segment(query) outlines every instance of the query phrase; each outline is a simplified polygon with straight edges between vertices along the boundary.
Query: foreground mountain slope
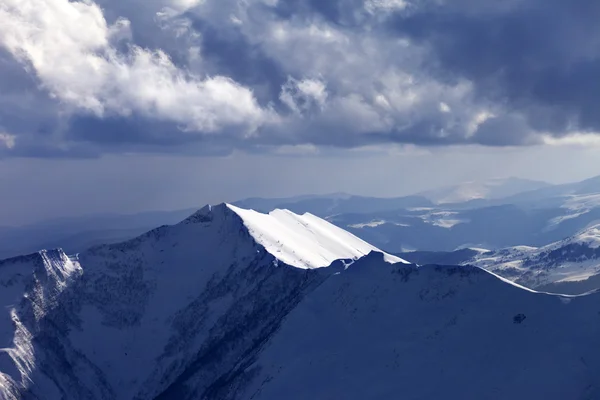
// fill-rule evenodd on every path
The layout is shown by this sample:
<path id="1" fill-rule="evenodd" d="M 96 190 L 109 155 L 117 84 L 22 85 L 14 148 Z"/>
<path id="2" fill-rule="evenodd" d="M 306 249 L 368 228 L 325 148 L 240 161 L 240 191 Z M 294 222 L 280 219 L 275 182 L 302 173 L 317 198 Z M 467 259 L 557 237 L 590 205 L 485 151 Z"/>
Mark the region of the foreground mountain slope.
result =
<path id="1" fill-rule="evenodd" d="M 503 398 L 597 399 L 600 374 L 600 326 L 598 294 L 572 298 L 540 294 L 520 288 L 476 267 L 411 266 L 316 217 L 279 210 L 267 215 L 224 205 L 202 209 L 178 225 L 159 228 L 129 242 L 98 247 L 70 258 L 61 251 L 43 252 L 0 263 L 2 314 L 0 321 L 0 399 L 212 399 L 216 400 L 336 398 L 353 399 Z"/>
<path id="2" fill-rule="evenodd" d="M 280 210 L 267 216 L 225 205 L 206 207 L 177 225 L 158 228 L 133 240 L 119 244 L 96 247 L 75 257 L 69 257 L 60 250 L 7 260 L 0 265 L 0 282 L 4 288 L 1 299 L 6 311 L 1 321 L 0 366 L 3 396 L 7 398 L 80 399 L 151 399 L 183 376 L 200 369 L 204 375 L 204 383 L 195 388 L 207 390 L 246 357 L 250 357 L 253 346 L 271 336 L 283 318 L 307 292 L 326 277 L 312 269 L 327 266 L 335 259 L 345 259 L 347 264 L 377 249 L 334 226 L 309 215 L 299 216 Z M 265 220 L 272 223 L 266 232 L 261 225 Z M 396 257 L 386 256 L 389 262 L 403 262 Z"/>
<path id="3" fill-rule="evenodd" d="M 402 265 L 382 266 L 376 255 L 360 261 L 343 273 L 330 277 L 292 311 L 278 333 L 253 366 L 255 377 L 239 398 L 268 399 L 305 399 L 309 398 L 380 399 L 464 399 L 598 399 L 600 356 L 594 348 L 600 343 L 599 294 L 571 299 L 535 293 L 509 284 L 478 268 L 428 266 L 420 268 Z"/>
<path id="4" fill-rule="evenodd" d="M 65 255 L 61 250 L 55 251 L 44 251 L 31 255 L 0 261 L 0 302 L 2 309 L 0 316 L 0 399 L 43 398 L 60 398 L 61 393 L 52 382 L 59 371 L 54 371 L 55 368 L 78 368 L 83 374 L 94 374 L 94 368 L 87 363 L 85 359 L 67 349 L 58 353 L 54 351 L 63 346 L 66 325 L 75 322 L 69 312 L 73 298 L 71 288 L 82 274 L 79 264 Z M 44 389 L 36 393 L 23 391 L 33 383 Z M 91 392 L 84 390 L 73 392 L 78 396 L 87 397 Z M 39 374 L 37 370 L 47 370 L 48 373 Z M 65 357 L 69 357 L 68 365 L 65 365 Z M 37 351 L 43 348 L 47 351 Z"/>

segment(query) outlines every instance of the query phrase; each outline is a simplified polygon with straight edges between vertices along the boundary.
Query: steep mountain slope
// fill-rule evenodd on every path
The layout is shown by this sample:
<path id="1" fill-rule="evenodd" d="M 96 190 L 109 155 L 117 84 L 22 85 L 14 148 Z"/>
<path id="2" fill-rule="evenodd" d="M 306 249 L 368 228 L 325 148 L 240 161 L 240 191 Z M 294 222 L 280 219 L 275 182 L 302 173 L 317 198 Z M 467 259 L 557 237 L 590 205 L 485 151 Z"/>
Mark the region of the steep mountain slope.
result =
<path id="1" fill-rule="evenodd" d="M 343 259 L 346 265 L 377 249 L 334 226 L 309 215 L 298 216 L 286 211 L 277 211 L 268 216 L 224 205 L 214 207 L 206 207 L 177 225 L 161 227 L 128 242 L 98 247 L 70 258 L 60 250 L 7 260 L 0 265 L 0 281 L 4 288 L 1 299 L 6 311 L 0 326 L 2 354 L 0 360 L 3 396 L 7 398 L 80 399 L 151 399 L 191 372 L 203 371 L 206 391 L 246 357 L 251 357 L 253 347 L 273 334 L 282 319 L 307 292 L 327 276 L 313 269 L 327 266 L 334 260 Z M 386 255 L 387 261 L 395 263 L 403 260 Z"/>
<path id="2" fill-rule="evenodd" d="M 54 377 L 59 371 L 48 370 L 48 374 L 37 374 L 38 369 L 45 369 L 47 365 L 56 368 L 79 368 L 86 373 L 90 373 L 88 364 L 71 351 L 68 355 L 62 352 L 57 358 L 55 350 L 63 345 L 65 324 L 73 322 L 68 312 L 72 301 L 70 288 L 82 274 L 79 264 L 65 255 L 62 251 L 44 251 L 31 255 L 0 261 L 0 304 L 2 308 L 0 315 L 0 399 L 41 398 L 60 398 L 60 393 L 51 382 Z M 25 393 L 22 389 L 33 384 L 44 388 L 36 393 Z M 67 364 L 61 355 L 72 357 Z M 48 349 L 43 352 L 37 351 L 42 348 Z M 78 395 L 87 393 L 77 391 Z"/>
<path id="3" fill-rule="evenodd" d="M 578 295 L 600 290 L 600 274 L 596 274 L 587 278 L 579 280 L 570 280 L 572 281 L 565 280 L 551 283 L 539 286 L 537 290 L 549 293 L 556 293 L 568 295 Z"/>
<path id="4" fill-rule="evenodd" d="M 0 399 L 200 399 L 215 400 L 337 398 L 351 399 L 428 398 L 547 399 L 594 399 L 600 395 L 600 324 L 597 294 L 570 298 L 534 293 L 475 267 L 413 266 L 312 215 L 299 215 L 279 210 L 266 215 L 226 205 L 204 208 L 177 225 L 161 227 L 126 243 L 100 246 L 70 258 L 61 251 L 43 252 L 0 263 L 1 302 L 4 311 L 0 320 Z"/>
<path id="5" fill-rule="evenodd" d="M 305 399 L 309 398 L 380 399 L 593 399 L 598 398 L 600 355 L 593 347 L 600 344 L 599 298 L 597 294 L 579 298 L 565 298 L 535 293 L 513 286 L 480 269 L 465 267 L 415 267 L 400 265 L 382 267 L 376 255 L 360 261 L 344 273 L 330 277 L 291 312 L 282 327 L 248 372 L 252 378 L 240 398 L 267 399 Z"/>

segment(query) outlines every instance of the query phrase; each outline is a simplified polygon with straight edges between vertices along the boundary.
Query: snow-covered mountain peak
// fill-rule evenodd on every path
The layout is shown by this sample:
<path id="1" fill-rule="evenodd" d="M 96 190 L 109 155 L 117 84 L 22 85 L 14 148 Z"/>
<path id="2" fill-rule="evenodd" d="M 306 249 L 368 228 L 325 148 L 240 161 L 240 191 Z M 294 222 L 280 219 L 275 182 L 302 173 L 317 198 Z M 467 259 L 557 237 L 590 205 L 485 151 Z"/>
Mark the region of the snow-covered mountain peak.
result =
<path id="1" fill-rule="evenodd" d="M 226 206 L 238 215 L 253 238 L 277 259 L 291 266 L 306 269 L 326 267 L 330 265 L 336 260 L 356 260 L 367 255 L 372 252 L 382 253 L 385 261 L 389 263 L 407 263 L 406 261 L 386 253 L 340 228 L 324 220 L 309 213 L 299 215 L 287 210 L 274 210 L 268 214 L 264 214 L 251 210 L 246 210 L 230 205 Z"/>
<path id="2" fill-rule="evenodd" d="M 585 245 L 592 249 L 596 249 L 600 247 L 600 223 L 589 227 L 581 231 L 572 237 L 567 240 L 569 244 L 578 244 Z"/>
<path id="3" fill-rule="evenodd" d="M 235 232 L 243 231 L 257 244 L 262 247 L 275 258 L 276 262 L 280 262 L 296 268 L 309 269 L 328 267 L 336 260 L 350 260 L 354 261 L 372 252 L 382 253 L 385 261 L 389 263 L 408 263 L 398 257 L 388 254 L 346 231 L 310 213 L 299 215 L 289 210 L 276 209 L 267 214 L 241 208 L 224 203 L 213 206 L 207 205 L 183 221 L 180 225 L 192 225 L 199 224 L 210 229 L 217 229 L 221 235 L 226 231 Z"/>
<path id="4" fill-rule="evenodd" d="M 227 215 L 231 216 L 233 215 L 225 203 L 217 205 L 206 205 L 184 220 L 181 224 L 191 224 L 201 222 L 209 222 L 216 218 L 224 219 Z"/>
<path id="5" fill-rule="evenodd" d="M 178 225 L 160 227 L 126 243 L 98 246 L 71 258 L 58 249 L 0 263 L 0 399 L 207 400 L 340 398 L 349 399 L 394 398 L 400 392 L 404 398 L 576 399 L 598 398 L 600 358 L 597 352 L 600 325 L 596 294 L 571 299 L 530 292 L 473 266 L 407 265 L 311 214 L 298 215 L 281 209 L 264 215 L 224 204 L 201 209 Z"/>

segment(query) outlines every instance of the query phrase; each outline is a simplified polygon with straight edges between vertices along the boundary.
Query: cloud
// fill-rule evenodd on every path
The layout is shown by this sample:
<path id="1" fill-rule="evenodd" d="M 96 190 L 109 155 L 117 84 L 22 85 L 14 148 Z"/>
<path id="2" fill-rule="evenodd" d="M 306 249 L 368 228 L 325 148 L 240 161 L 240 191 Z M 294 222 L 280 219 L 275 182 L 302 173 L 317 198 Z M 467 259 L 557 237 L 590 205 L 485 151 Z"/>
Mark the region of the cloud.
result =
<path id="1" fill-rule="evenodd" d="M 550 135 L 545 136 L 543 139 L 544 143 L 553 146 L 563 146 L 567 145 L 572 146 L 590 149 L 596 147 L 600 147 L 600 133 L 573 133 L 572 135 L 557 138 Z"/>
<path id="2" fill-rule="evenodd" d="M 8 149 L 10 149 L 14 148 L 15 144 L 15 135 L 13 135 L 6 133 L 1 133 L 0 131 L 0 146 L 2 146 Z"/>
<path id="3" fill-rule="evenodd" d="M 52 0 L 42 3 L 32 0 L 6 0 L 0 8 L 0 36 L 6 49 L 38 77 L 43 88 L 69 111 L 87 113 L 101 118 L 113 115 L 128 116 L 136 115 L 172 122 L 178 126 L 180 131 L 210 133 L 234 126 L 239 130 L 241 136 L 249 135 L 269 117 L 269 111 L 259 107 L 251 90 L 224 76 L 203 77 L 178 68 L 162 50 L 148 50 L 128 42 L 125 53 L 118 50 L 118 39 L 128 38 L 129 20 L 121 19 L 108 26 L 101 10 L 96 4 L 89 2 L 71 2 L 64 0 Z"/>
<path id="4" fill-rule="evenodd" d="M 307 79 L 300 81 L 298 81 L 290 77 L 287 82 L 282 86 L 282 90 L 279 99 L 293 111 L 299 114 L 310 111 L 310 109 L 322 110 L 324 107 L 328 96 L 325 83 L 319 80 Z"/>
<path id="5" fill-rule="evenodd" d="M 382 11 L 387 12 L 391 12 L 405 9 L 409 4 L 404 0 L 365 0 L 365 8 L 368 12 L 373 13 L 381 12 Z"/>
<path id="6" fill-rule="evenodd" d="M 11 147 L 0 139 L 1 155 L 95 155 L 118 152 L 157 152 L 191 154 L 227 154 L 236 149 L 285 153 L 292 149 L 375 147 L 389 143 L 432 146 L 479 144 L 490 146 L 515 146 L 571 143 L 568 138 L 600 132 L 600 117 L 596 110 L 600 100 L 600 82 L 596 76 L 600 66 L 600 6 L 591 0 L 568 2 L 557 0 L 457 1 L 418 0 L 275 0 L 133 0 L 129 1 L 5 0 L 0 9 L 0 74 L 16 78 L 0 84 L 0 106 L 0 131 L 11 132 Z"/>
<path id="7" fill-rule="evenodd" d="M 423 6 L 413 8 L 409 14 L 398 15 L 389 22 L 390 31 L 429 49 L 428 65 L 434 72 L 434 77 L 450 79 L 466 79 L 474 83 L 478 97 L 505 105 L 505 112 L 519 111 L 525 115 L 530 129 L 542 132 L 547 131 L 556 136 L 562 136 L 578 130 L 597 131 L 600 126 L 600 117 L 595 110 L 600 98 L 600 81 L 596 78 L 600 65 L 600 25 L 596 24 L 600 16 L 600 3 L 592 0 L 580 0 L 569 2 L 558 0 L 515 0 L 504 2 L 462 0 L 442 3 L 426 2 Z"/>

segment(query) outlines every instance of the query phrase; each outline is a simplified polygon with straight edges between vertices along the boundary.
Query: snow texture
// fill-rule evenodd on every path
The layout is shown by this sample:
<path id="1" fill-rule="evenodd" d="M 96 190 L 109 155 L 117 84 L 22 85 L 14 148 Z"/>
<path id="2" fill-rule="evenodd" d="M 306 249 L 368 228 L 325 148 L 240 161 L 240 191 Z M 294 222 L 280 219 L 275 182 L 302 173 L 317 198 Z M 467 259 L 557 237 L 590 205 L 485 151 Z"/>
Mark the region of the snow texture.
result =
<path id="1" fill-rule="evenodd" d="M 230 205 L 226 206 L 240 216 L 250 233 L 258 243 L 279 260 L 291 266 L 309 269 L 313 268 L 326 267 L 336 260 L 349 259 L 355 260 L 364 256 L 373 251 L 383 253 L 382 251 L 342 229 L 324 220 L 309 213 L 300 216 L 288 210 L 274 210 L 268 214 L 264 214 L 251 210 L 246 210 Z M 385 254 L 385 261 L 391 263 L 408 263 L 395 256 Z"/>
<path id="2" fill-rule="evenodd" d="M 539 248 L 526 246 L 517 246 L 479 254 L 465 263 L 483 268 L 523 285 L 532 288 L 544 287 L 546 291 L 551 285 L 556 283 L 584 281 L 600 273 L 600 225 L 593 225 L 568 238 Z M 589 290 L 589 284 L 581 286 Z"/>
<path id="3" fill-rule="evenodd" d="M 225 205 L 204 208 L 177 225 L 160 227 L 128 242 L 96 247 L 72 257 L 56 249 L 0 262 L 0 399 L 208 400 L 283 399 L 386 399 L 475 398 L 498 399 L 592 399 L 600 397 L 600 321 L 597 294 L 575 297 L 549 295 L 527 290 L 476 267 L 410 266 L 310 214 L 300 216 L 281 210 L 265 215 Z"/>

